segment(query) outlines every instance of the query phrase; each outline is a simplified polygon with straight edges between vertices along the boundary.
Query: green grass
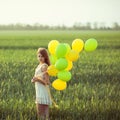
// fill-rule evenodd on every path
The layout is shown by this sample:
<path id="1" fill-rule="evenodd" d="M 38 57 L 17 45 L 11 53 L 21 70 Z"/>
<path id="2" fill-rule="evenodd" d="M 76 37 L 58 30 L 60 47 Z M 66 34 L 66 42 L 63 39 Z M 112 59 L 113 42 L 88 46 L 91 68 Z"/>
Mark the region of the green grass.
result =
<path id="1" fill-rule="evenodd" d="M 31 83 L 31 79 L 34 75 L 34 71 L 38 63 L 36 56 L 36 51 L 38 47 L 43 46 L 47 48 L 47 45 L 50 40 L 54 39 L 71 44 L 74 38 L 80 38 L 85 41 L 89 38 L 93 37 L 97 39 L 99 45 L 96 51 L 90 53 L 84 52 L 80 53 L 80 57 L 78 61 L 74 63 L 74 67 L 71 72 L 72 72 L 72 79 L 68 83 L 67 89 L 63 91 L 57 91 L 50 87 L 53 96 L 55 100 L 59 106 L 59 109 L 57 109 L 52 106 L 50 108 L 50 116 L 51 120 L 120 120 L 120 58 L 120 31 L 0 31 L 0 120 L 37 120 L 36 111 L 36 107 L 34 102 L 35 96 L 34 84 Z M 54 79 L 56 78 L 51 78 L 51 83 Z"/>
<path id="2" fill-rule="evenodd" d="M 80 38 L 84 40 L 84 41 L 88 39 L 89 38 L 93 37 L 97 39 L 99 43 L 100 40 L 99 48 L 103 47 L 106 48 L 114 48 L 112 47 L 119 48 L 120 46 L 119 42 L 120 32 L 118 31 L 108 31 L 110 32 L 104 31 L 0 31 L 0 48 L 5 48 L 5 49 L 9 48 L 14 49 L 14 48 L 18 49 L 21 48 L 25 49 L 34 48 L 39 48 L 37 47 L 42 46 L 47 47 L 47 43 L 51 40 L 54 39 L 56 39 L 62 42 L 66 42 L 70 44 L 76 38 Z"/>

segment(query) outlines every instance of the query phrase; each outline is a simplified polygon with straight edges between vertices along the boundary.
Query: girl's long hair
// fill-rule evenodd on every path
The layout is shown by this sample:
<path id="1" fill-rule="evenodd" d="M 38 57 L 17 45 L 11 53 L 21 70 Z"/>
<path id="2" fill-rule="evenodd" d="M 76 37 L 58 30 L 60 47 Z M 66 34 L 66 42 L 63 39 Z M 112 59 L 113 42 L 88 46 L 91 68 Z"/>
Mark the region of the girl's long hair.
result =
<path id="1" fill-rule="evenodd" d="M 45 61 L 45 63 L 49 66 L 50 66 L 50 62 L 47 50 L 44 48 L 38 48 L 37 55 L 39 53 L 44 57 Z"/>

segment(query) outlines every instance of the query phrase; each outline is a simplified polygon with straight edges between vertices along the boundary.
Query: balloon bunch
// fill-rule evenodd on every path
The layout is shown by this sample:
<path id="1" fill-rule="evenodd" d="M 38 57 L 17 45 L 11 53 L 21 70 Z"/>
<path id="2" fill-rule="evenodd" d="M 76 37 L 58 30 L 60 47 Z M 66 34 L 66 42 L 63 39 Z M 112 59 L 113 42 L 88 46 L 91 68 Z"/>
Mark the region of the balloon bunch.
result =
<path id="1" fill-rule="evenodd" d="M 52 84 L 53 87 L 57 90 L 62 90 L 66 89 L 67 85 L 67 83 L 71 78 L 72 76 L 69 70 L 71 70 L 73 66 L 73 62 L 77 60 L 78 60 L 79 56 L 79 54 L 83 49 L 84 47 L 84 50 L 88 52 L 93 51 L 97 48 L 97 41 L 95 39 L 91 38 L 92 39 L 88 39 L 85 43 L 85 45 L 83 41 L 84 40 L 79 39 L 75 39 L 72 43 L 72 50 L 69 44 L 67 43 L 59 43 L 59 41 L 55 40 L 50 41 L 48 45 L 48 50 L 50 54 L 50 60 L 51 64 L 48 68 L 47 71 L 50 76 L 56 76 L 59 78 L 55 80 L 54 80 Z"/>

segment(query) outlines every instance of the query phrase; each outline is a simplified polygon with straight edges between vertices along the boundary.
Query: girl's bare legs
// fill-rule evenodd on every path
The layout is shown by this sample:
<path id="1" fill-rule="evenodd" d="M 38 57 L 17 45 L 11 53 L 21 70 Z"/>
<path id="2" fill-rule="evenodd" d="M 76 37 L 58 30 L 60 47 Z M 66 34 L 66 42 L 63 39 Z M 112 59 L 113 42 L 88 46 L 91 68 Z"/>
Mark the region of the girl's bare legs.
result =
<path id="1" fill-rule="evenodd" d="M 49 120 L 49 105 L 41 104 L 37 104 L 39 103 L 36 104 L 38 117 L 41 119 L 39 120 Z"/>

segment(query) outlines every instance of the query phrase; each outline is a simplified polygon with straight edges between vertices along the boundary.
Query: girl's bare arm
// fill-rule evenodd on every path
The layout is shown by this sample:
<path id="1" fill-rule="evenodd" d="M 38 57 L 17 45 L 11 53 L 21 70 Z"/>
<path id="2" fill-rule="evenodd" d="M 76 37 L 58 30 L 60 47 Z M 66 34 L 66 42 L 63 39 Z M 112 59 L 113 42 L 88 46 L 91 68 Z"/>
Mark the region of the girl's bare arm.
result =
<path id="1" fill-rule="evenodd" d="M 45 81 L 40 77 L 33 77 L 32 82 L 31 80 L 32 83 L 37 82 L 39 82 L 43 84 L 44 85 L 48 84 L 45 82 L 47 81 Z"/>
<path id="2" fill-rule="evenodd" d="M 48 73 L 45 72 L 43 75 L 43 80 L 46 81 L 47 85 L 50 85 L 49 77 Z"/>
<path id="3" fill-rule="evenodd" d="M 45 80 L 48 85 L 50 84 L 49 77 L 49 76 L 47 72 L 48 65 L 44 65 L 44 67 L 43 65 L 41 69 L 43 73 L 43 76 L 44 82 Z"/>

